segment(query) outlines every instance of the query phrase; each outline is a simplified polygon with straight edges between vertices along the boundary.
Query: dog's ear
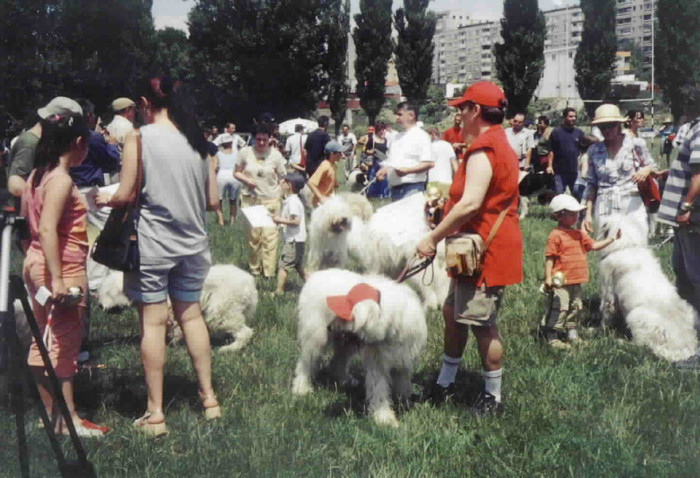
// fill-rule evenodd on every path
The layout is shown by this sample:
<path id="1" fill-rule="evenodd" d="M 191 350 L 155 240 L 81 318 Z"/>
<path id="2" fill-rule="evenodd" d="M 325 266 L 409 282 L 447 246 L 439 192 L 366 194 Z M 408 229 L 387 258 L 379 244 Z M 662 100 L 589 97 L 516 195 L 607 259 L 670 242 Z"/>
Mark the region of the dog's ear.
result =
<path id="1" fill-rule="evenodd" d="M 364 331 L 371 330 L 373 324 L 377 324 L 379 321 L 381 313 L 381 309 L 378 303 L 372 300 L 365 300 L 355 304 L 351 314 L 353 321 L 355 331 L 366 330 Z"/>

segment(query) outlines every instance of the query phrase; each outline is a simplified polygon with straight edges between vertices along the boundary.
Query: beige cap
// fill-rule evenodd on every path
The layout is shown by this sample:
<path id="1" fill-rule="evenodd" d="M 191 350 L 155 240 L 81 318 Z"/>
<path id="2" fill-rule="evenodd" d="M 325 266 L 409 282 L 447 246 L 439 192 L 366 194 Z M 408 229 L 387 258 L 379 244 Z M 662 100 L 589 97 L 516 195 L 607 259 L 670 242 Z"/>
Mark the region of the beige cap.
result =
<path id="1" fill-rule="evenodd" d="M 45 106 L 36 110 L 41 119 L 45 119 L 50 116 L 55 115 L 82 115 L 83 113 L 81 106 L 75 101 L 67 97 L 60 96 L 53 99 Z"/>
<path id="2" fill-rule="evenodd" d="M 131 106 L 135 106 L 135 102 L 129 98 L 123 97 L 122 98 L 118 98 L 113 101 L 111 105 L 113 111 L 118 112 L 123 110 Z"/>
<path id="3" fill-rule="evenodd" d="M 594 119 L 591 123 L 593 125 L 608 123 L 623 123 L 627 122 L 628 118 L 623 117 L 618 106 L 611 104 L 603 104 L 596 109 Z"/>

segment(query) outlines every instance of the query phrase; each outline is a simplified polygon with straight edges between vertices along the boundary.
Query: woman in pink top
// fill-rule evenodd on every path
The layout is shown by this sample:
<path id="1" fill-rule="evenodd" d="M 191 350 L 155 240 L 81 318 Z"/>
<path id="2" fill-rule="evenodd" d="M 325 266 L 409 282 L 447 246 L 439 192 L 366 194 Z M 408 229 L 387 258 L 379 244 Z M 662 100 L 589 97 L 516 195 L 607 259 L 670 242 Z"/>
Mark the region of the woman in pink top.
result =
<path id="1" fill-rule="evenodd" d="M 101 427 L 79 417 L 76 411 L 73 396 L 73 376 L 77 370 L 77 360 L 81 339 L 86 304 L 84 298 L 77 304 L 68 302 L 68 288 L 77 286 L 87 291 L 85 263 L 88 249 L 86 226 L 86 205 L 69 175 L 69 168 L 81 164 L 87 155 L 89 132 L 82 115 L 52 115 L 42 120 L 42 136 L 36 151 L 35 168 L 29 176 L 22 197 L 22 215 L 28 218 L 30 233 L 24 264 L 24 280 L 32 301 L 32 308 L 47 348 L 77 432 L 81 436 L 102 436 L 110 429 Z M 58 414 L 36 342 L 32 341 L 28 362 L 37 380 L 42 401 L 49 415 L 53 417 L 56 432 L 67 434 L 67 429 Z M 34 298 L 41 287 L 46 287 L 51 293 L 51 298 L 42 305 Z"/>

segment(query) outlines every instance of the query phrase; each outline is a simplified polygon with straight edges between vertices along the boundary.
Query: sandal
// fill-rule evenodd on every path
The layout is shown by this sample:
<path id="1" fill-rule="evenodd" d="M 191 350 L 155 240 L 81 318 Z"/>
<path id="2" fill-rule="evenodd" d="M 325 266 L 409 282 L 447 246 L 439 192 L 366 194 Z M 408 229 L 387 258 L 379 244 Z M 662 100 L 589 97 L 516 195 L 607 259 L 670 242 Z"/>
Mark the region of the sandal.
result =
<path id="1" fill-rule="evenodd" d="M 203 410 L 204 415 L 206 420 L 211 420 L 219 418 L 222 416 L 222 412 L 215 395 L 205 396 L 199 393 L 199 397 L 202 404 Z M 212 402 L 215 404 L 207 406 L 207 402 L 211 403 Z"/>
<path id="2" fill-rule="evenodd" d="M 147 411 L 143 416 L 133 422 L 133 426 L 134 428 L 143 432 L 148 436 L 157 437 L 163 436 L 169 434 L 164 420 L 158 423 L 150 423 L 148 420 L 155 414 L 163 414 L 159 411 L 150 412 L 152 411 Z"/>

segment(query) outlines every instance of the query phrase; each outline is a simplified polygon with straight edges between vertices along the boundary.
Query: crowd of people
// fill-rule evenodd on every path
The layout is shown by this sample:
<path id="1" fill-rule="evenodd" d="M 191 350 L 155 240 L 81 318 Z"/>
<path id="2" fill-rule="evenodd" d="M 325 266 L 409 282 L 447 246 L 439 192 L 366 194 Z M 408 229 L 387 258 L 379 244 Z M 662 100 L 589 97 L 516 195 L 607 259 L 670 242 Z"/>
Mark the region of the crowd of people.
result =
<path id="1" fill-rule="evenodd" d="M 264 114 L 247 142 L 232 124 L 203 131 L 198 124 L 184 86 L 165 77 L 148 78 L 134 100 L 120 97 L 110 104 L 115 118 L 100 130 L 91 101 L 58 97 L 37 111 L 38 119 L 14 141 L 10 153 L 7 188 L 21 202 L 22 214 L 28 218 L 31 236 L 25 247 L 24 278 L 76 427 L 82 436 L 101 436 L 110 430 L 80 418 L 74 410 L 72 382 L 85 333 L 86 301 L 70 301 L 67 287 L 78 286 L 87 294 L 99 284 L 100 266 L 88 260 L 89 227 L 101 231 L 111 208 L 137 203 L 140 270 L 125 273 L 124 291 L 138 307 L 141 324 L 141 352 L 147 388 L 146 412 L 133 425 L 154 436 L 167 432 L 163 407 L 163 375 L 168 301 L 184 335 L 198 383 L 200 401 L 206 419 L 216 419 L 222 412 L 212 386 L 209 336 L 199 304 L 204 279 L 211 265 L 206 210 L 216 211 L 219 226 L 225 226 L 224 199 L 229 201 L 229 224 L 236 221 L 240 209 L 262 206 L 275 226 L 246 228 L 249 272 L 278 282 L 275 293 L 282 294 L 292 268 L 305 280 L 303 261 L 309 212 L 335 194 L 339 174 L 355 172 L 366 196 L 398 201 L 421 192 L 445 207 L 431 226 L 432 230 L 417 246 L 418 255 L 434 257 L 438 243 L 457 231 L 479 235 L 486 242 L 481 270 L 473 277 L 454 276 L 442 310 L 445 330 L 442 364 L 437 380 L 438 394 L 450 394 L 470 328 L 474 334 L 483 369 L 484 391 L 475 409 L 488 414 L 503 410 L 501 387 L 504 349 L 497 324 L 505 288 L 523 280 L 523 243 L 518 215 L 523 175 L 540 174 L 552 192 L 551 208 L 558 225 L 546 241 L 544 283 L 560 306 L 544 320 L 546 340 L 554 347 L 565 348 L 580 340 L 581 284 L 589 280 L 585 253 L 609 246 L 617 237 L 593 240 L 590 236 L 610 214 L 623 215 L 647 236 L 648 215 L 637 185 L 661 174 L 639 131 L 645 119 L 642 112 L 632 111 L 624 118 L 616 105 L 604 104 L 597 108 L 590 135 L 576 127 L 577 113 L 572 107 L 563 110 L 560 127 L 552 128 L 548 116 L 538 116 L 535 130 L 526 127 L 526 115 L 518 112 L 503 129 L 507 104 L 503 91 L 491 82 L 477 82 L 449 105 L 457 109 L 452 126 L 442 133 L 435 127 L 422 128 L 417 106 L 404 101 L 395 108 L 397 133 L 386 123 L 376 123 L 358 140 L 346 124 L 334 141 L 327 131 L 329 118 L 320 115 L 317 129 L 308 133 L 299 124 L 283 143 L 273 120 Z M 675 228 L 673 263 L 680 294 L 700 312 L 700 117 L 684 128 L 678 157 L 671 165 L 657 219 Z M 52 417 L 56 412 L 35 342 L 27 358 L 40 386 L 42 401 Z M 52 299 L 43 305 L 35 297 L 41 287 L 50 288 Z M 107 186 L 118 178 L 118 188 L 91 196 L 94 187 Z M 56 418 L 56 432 L 65 433 L 65 425 Z"/>

